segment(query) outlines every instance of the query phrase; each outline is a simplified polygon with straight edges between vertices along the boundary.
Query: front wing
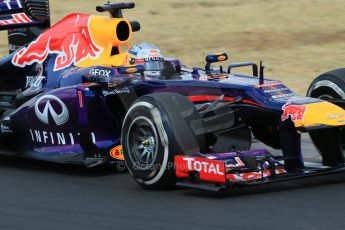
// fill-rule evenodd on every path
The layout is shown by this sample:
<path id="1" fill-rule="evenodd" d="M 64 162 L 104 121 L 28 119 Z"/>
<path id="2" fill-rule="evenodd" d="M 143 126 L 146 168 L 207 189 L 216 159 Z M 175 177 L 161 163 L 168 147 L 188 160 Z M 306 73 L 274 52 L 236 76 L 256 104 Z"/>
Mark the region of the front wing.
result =
<path id="1" fill-rule="evenodd" d="M 179 180 L 177 186 L 185 187 L 204 190 L 215 191 L 229 190 L 238 187 L 254 186 L 305 178 L 313 176 L 318 176 L 345 172 L 345 166 L 341 165 L 330 167 L 323 166 L 303 169 L 297 171 L 293 173 L 288 173 L 284 168 L 284 158 L 271 155 L 267 150 L 260 149 L 258 150 L 240 151 L 236 152 L 207 154 L 197 154 L 189 156 L 175 156 L 175 172 L 176 176 Z"/>

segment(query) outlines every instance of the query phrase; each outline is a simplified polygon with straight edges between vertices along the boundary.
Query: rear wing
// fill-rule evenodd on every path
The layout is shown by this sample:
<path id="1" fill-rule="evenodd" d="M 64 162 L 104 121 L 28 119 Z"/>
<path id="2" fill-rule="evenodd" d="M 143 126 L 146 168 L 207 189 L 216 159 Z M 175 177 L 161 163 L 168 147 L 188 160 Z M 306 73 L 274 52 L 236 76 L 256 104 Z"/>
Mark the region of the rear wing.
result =
<path id="1" fill-rule="evenodd" d="M 11 53 L 23 46 L 27 43 L 30 42 L 40 35 L 43 31 L 50 27 L 50 19 L 49 0 L 0 0 L 0 31 L 8 30 L 9 52 Z"/>

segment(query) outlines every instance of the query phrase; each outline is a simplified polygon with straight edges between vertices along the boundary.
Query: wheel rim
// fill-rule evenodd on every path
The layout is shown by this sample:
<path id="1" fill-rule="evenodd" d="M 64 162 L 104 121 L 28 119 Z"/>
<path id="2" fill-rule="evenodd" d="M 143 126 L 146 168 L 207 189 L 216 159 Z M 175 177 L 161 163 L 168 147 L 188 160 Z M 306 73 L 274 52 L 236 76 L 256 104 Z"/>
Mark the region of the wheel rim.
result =
<path id="1" fill-rule="evenodd" d="M 153 124 L 148 118 L 144 117 L 138 117 L 133 120 L 128 131 L 127 136 L 129 151 L 129 155 L 132 161 L 136 167 L 140 167 L 140 169 L 150 169 L 155 162 L 157 156 L 158 148 L 158 138 L 155 126 Z"/>

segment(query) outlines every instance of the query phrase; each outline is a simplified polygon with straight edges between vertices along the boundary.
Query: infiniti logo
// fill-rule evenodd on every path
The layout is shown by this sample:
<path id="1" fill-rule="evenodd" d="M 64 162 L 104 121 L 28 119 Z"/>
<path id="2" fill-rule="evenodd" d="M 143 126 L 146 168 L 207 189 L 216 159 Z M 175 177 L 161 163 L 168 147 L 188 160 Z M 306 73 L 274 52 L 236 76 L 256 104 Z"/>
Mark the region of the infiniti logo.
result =
<path id="1" fill-rule="evenodd" d="M 65 104 L 58 97 L 51 95 L 45 95 L 37 100 L 35 104 L 35 111 L 37 118 L 41 121 L 46 124 L 49 124 L 49 114 L 51 114 L 51 116 L 56 124 L 57 125 L 61 125 L 67 122 L 69 118 L 69 112 Z M 52 107 L 51 101 L 55 101 L 60 107 L 61 109 L 57 110 L 62 112 L 57 113 L 53 106 Z M 39 105 L 41 101 L 46 100 L 45 105 L 43 109 L 43 111 L 41 111 L 38 105 Z"/>

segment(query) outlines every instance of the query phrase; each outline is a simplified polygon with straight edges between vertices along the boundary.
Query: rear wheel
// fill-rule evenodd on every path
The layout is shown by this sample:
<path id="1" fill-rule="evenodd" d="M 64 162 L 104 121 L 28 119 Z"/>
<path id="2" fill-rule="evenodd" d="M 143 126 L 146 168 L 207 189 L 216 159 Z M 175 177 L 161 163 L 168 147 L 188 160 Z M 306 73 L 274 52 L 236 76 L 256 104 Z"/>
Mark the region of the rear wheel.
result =
<path id="1" fill-rule="evenodd" d="M 146 95 L 138 99 L 130 108 L 125 118 L 122 130 L 122 142 L 126 164 L 130 172 L 138 183 L 146 188 L 153 189 L 161 189 L 172 188 L 176 182 L 174 166 L 174 155 L 185 155 L 194 153 L 207 151 L 206 134 L 195 134 L 191 127 L 192 121 L 197 122 L 200 117 L 193 104 L 182 95 L 171 93 L 156 93 L 154 94 Z"/>

